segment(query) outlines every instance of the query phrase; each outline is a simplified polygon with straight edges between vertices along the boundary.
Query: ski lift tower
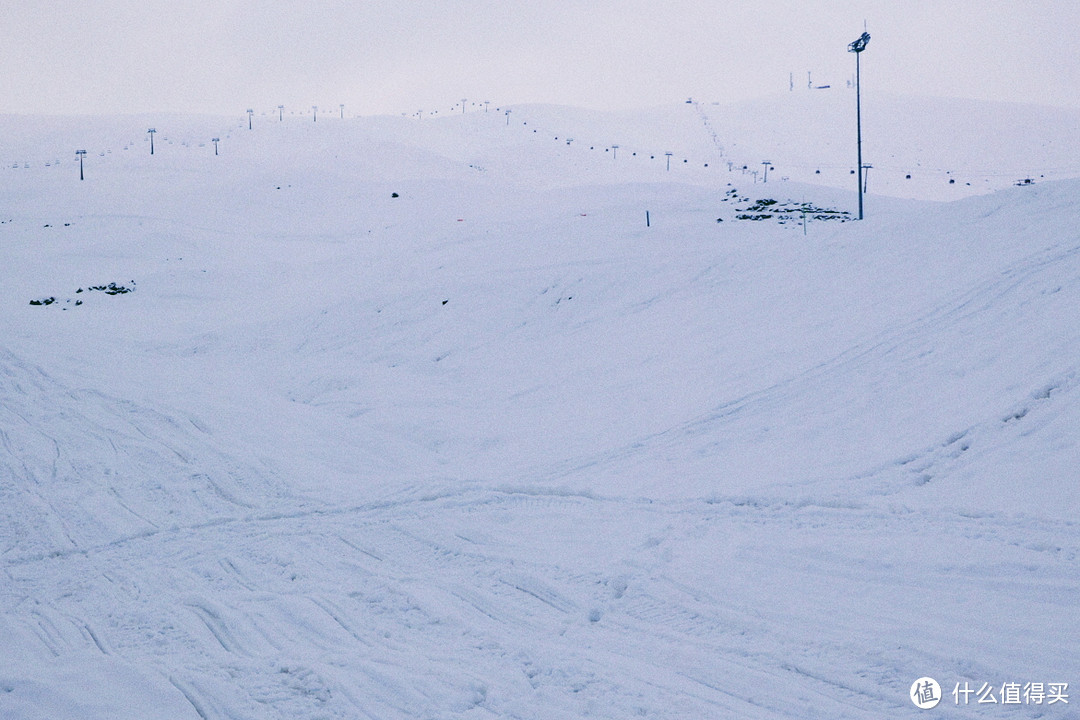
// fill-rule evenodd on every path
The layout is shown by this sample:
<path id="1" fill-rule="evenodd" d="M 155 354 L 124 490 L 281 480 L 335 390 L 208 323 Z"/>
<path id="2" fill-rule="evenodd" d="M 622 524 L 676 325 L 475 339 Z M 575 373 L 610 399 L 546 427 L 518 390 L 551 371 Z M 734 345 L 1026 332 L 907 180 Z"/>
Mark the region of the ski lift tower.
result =
<path id="1" fill-rule="evenodd" d="M 859 61 L 861 53 L 865 50 L 870 38 L 869 33 L 864 31 L 858 39 L 849 44 L 848 51 L 856 54 L 856 90 L 857 104 L 856 108 L 857 114 L 857 150 L 859 205 L 859 220 L 863 220 L 863 183 L 862 179 L 863 167 L 861 144 L 861 106 L 860 83 L 860 65 Z"/>

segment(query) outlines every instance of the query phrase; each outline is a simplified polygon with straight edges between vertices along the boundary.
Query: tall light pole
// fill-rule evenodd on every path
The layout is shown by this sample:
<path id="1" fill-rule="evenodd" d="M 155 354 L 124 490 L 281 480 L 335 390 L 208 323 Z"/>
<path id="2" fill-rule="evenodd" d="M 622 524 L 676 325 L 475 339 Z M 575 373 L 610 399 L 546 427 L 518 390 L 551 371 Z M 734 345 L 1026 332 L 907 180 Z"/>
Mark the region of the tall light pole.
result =
<path id="1" fill-rule="evenodd" d="M 215 156 L 219 155 L 218 154 L 218 143 L 220 142 L 220 138 L 214 137 L 216 138 L 212 138 L 212 142 L 214 143 L 215 151 Z"/>
<path id="2" fill-rule="evenodd" d="M 463 114 L 465 113 L 466 107 L 467 99 L 462 99 L 462 106 Z"/>
<path id="3" fill-rule="evenodd" d="M 313 122 L 317 122 L 317 110 L 318 110 L 317 106 L 312 106 L 313 112 Z"/>
<path id="4" fill-rule="evenodd" d="M 865 50 L 870 38 L 869 32 L 865 32 L 856 40 L 849 44 L 848 51 L 856 54 L 856 82 L 857 104 L 857 152 L 858 174 L 859 208 L 859 219 L 862 220 L 864 216 L 863 205 L 863 194 L 864 190 L 862 178 L 863 168 L 861 142 L 861 104 L 860 81 L 860 55 Z"/>
<path id="5" fill-rule="evenodd" d="M 150 154 L 153 155 L 154 153 L 154 135 L 156 132 L 156 128 L 149 128 L 147 131 L 150 137 Z"/>
<path id="6" fill-rule="evenodd" d="M 339 104 L 340 110 L 340 116 L 342 120 L 344 117 L 344 104 Z"/>
<path id="7" fill-rule="evenodd" d="M 666 170 L 670 172 L 670 164 L 671 158 L 673 154 L 672 152 L 665 152 L 666 160 Z"/>
<path id="8" fill-rule="evenodd" d="M 283 105 L 279 105 L 278 107 L 279 111 L 279 122 L 283 121 L 283 110 L 284 106 Z"/>
<path id="9" fill-rule="evenodd" d="M 252 123 L 253 109 L 248 109 L 247 111 L 249 122 L 249 130 L 253 129 L 252 128 Z"/>
<path id="10" fill-rule="evenodd" d="M 83 159 L 87 152 L 86 150 L 77 150 L 76 153 L 79 157 L 80 167 L 80 181 L 84 180 L 83 165 Z"/>

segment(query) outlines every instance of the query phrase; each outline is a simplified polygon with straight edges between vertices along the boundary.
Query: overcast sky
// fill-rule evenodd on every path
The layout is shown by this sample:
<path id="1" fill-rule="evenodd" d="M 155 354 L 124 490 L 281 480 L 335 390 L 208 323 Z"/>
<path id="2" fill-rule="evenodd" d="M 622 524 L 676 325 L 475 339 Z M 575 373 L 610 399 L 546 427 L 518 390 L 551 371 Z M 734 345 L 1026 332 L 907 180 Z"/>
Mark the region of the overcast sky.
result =
<path id="1" fill-rule="evenodd" d="M 599 108 L 647 106 L 691 97 L 717 102 L 788 91 L 791 74 L 797 89 L 806 88 L 809 70 L 815 84 L 843 85 L 854 75 L 854 57 L 845 47 L 867 27 L 873 38 L 862 60 L 863 91 L 979 98 L 1080 106 L 1080 55 L 1075 44 L 1080 28 L 1080 4 L 1069 0 L 713 0 L 149 0 L 2 0 L 0 113 L 69 113 L 181 111 L 241 113 L 249 107 L 268 112 L 283 103 L 289 111 L 345 104 L 349 114 L 396 113 L 449 108 L 463 98 L 498 103 L 551 102 Z"/>

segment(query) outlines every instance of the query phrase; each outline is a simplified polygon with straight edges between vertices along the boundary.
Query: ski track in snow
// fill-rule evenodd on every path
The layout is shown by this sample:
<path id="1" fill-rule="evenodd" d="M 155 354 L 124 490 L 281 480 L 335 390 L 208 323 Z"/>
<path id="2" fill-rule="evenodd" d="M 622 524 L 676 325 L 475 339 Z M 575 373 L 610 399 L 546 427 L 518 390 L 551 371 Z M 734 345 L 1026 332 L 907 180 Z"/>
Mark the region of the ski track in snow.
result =
<path id="1" fill-rule="evenodd" d="M 539 717 L 549 712 L 612 718 L 638 714 L 678 717 L 731 713 L 752 717 L 873 717 L 905 710 L 903 699 L 884 690 L 918 669 L 888 666 L 886 645 L 946 632 L 942 619 L 965 622 L 964 581 L 979 577 L 994 590 L 979 603 L 1005 616 L 1036 605 L 1060 622 L 1072 611 L 1080 530 L 1075 523 L 1008 523 L 936 513 L 921 517 L 872 509 L 703 502 L 666 503 L 536 494 L 464 493 L 392 506 L 234 519 L 137 537 L 68 554 L 7 559 L 7 605 L 30 605 L 18 622 L 52 657 L 67 658 L 97 651 L 166 673 L 202 716 L 218 705 L 222 716 L 251 717 L 410 717 L 468 713 L 472 707 L 503 717 Z M 957 668 L 955 654 L 968 645 L 945 636 L 911 661 L 975 676 L 1006 670 L 996 665 Z M 879 533 L 921 550 L 906 557 L 877 557 L 865 551 L 865 536 Z M 814 601 L 841 582 L 848 598 L 823 617 Z M 869 627 L 882 637 L 878 658 L 862 642 Z M 912 605 L 879 600 L 897 589 L 911 597 Z M 938 549 L 966 543 L 968 560 Z M 749 575 L 760 577 L 756 592 L 739 580 Z M 1068 652 L 1043 658 L 1048 663 L 1069 661 Z M 1032 546 L 1032 534 L 1044 536 L 1045 550 Z M 222 697 L 221 672 L 229 676 L 227 697 Z M 770 588 L 790 598 L 768 600 Z M 1022 590 L 1013 581 L 1017 571 L 1025 576 Z M 836 673 L 854 662 L 857 674 Z"/>

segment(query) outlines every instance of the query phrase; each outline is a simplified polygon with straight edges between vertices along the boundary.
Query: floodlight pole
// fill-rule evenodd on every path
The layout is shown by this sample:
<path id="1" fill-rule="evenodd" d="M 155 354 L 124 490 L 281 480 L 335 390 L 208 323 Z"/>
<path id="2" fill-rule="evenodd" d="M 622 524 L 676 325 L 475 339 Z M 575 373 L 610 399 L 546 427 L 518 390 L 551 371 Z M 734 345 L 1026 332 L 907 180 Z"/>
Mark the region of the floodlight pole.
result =
<path id="1" fill-rule="evenodd" d="M 317 122 L 317 110 L 318 110 L 317 106 L 312 106 L 313 112 L 313 122 Z"/>
<path id="2" fill-rule="evenodd" d="M 764 170 L 763 183 L 767 183 L 767 176 L 768 172 L 771 162 L 769 161 L 763 161 L 762 164 L 764 166 Z"/>
<path id="3" fill-rule="evenodd" d="M 249 130 L 253 129 L 252 128 L 252 123 L 253 109 L 248 109 L 247 112 L 249 120 Z"/>
<path id="4" fill-rule="evenodd" d="M 150 136 L 150 154 L 153 155 L 154 153 L 154 135 L 156 132 L 156 128 L 149 128 L 147 132 Z"/>
<path id="5" fill-rule="evenodd" d="M 79 157 L 80 167 L 80 181 L 84 180 L 83 163 L 83 159 L 87 152 L 86 150 L 77 150 L 76 153 Z"/>
<path id="6" fill-rule="evenodd" d="M 344 104 L 339 104 L 340 110 L 340 115 L 341 119 L 344 119 Z"/>
<path id="7" fill-rule="evenodd" d="M 861 139 L 861 101 L 860 78 L 860 55 L 865 49 L 870 39 L 869 32 L 864 32 L 857 40 L 849 44 L 848 51 L 856 54 L 857 133 L 858 190 L 859 194 L 859 220 L 863 219 L 864 215 L 863 202 L 863 195 L 864 191 L 862 178 L 863 170 Z"/>
<path id="8" fill-rule="evenodd" d="M 673 154 L 672 152 L 665 152 L 666 160 L 666 170 L 670 172 L 670 164 L 671 158 Z"/>
<path id="9" fill-rule="evenodd" d="M 279 105 L 278 107 L 279 111 L 279 122 L 283 121 L 283 110 L 284 106 L 283 105 Z"/>
<path id="10" fill-rule="evenodd" d="M 511 110 L 507 109 L 504 114 L 505 114 L 506 118 L 506 125 L 509 126 L 510 122 L 510 116 Z"/>
<path id="11" fill-rule="evenodd" d="M 220 139 L 215 137 L 216 138 L 212 138 L 212 142 L 214 143 L 215 151 L 215 156 L 219 155 L 218 154 L 218 144 L 220 141 Z"/>
<path id="12" fill-rule="evenodd" d="M 617 144 L 613 144 L 612 146 L 613 156 L 613 160 L 617 160 L 617 151 L 620 146 Z"/>

